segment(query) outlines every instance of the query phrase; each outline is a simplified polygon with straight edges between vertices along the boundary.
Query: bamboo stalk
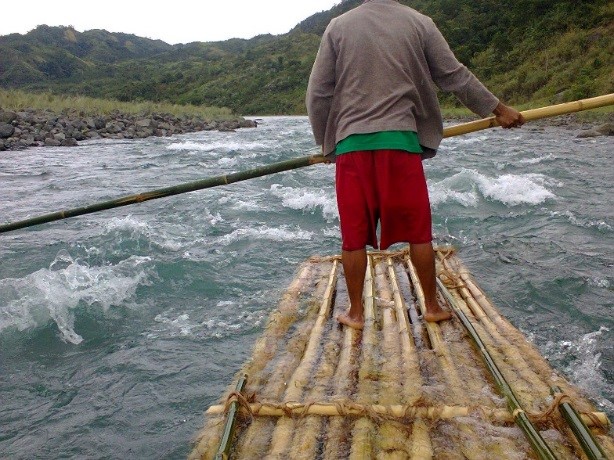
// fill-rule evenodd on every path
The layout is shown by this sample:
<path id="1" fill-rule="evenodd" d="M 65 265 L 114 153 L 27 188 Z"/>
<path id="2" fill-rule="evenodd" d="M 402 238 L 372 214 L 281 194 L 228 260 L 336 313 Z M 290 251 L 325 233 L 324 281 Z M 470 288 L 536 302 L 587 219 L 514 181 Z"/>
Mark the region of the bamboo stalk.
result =
<path id="1" fill-rule="evenodd" d="M 278 309 L 270 317 L 262 335 L 255 344 L 251 360 L 238 375 L 246 374 L 253 375 L 249 384 L 252 390 L 262 395 L 263 385 L 274 386 L 275 376 L 283 375 L 283 367 L 271 379 L 267 379 L 263 372 L 271 358 L 278 348 L 281 336 L 285 334 L 296 319 L 298 313 L 301 296 L 308 297 L 314 289 L 312 281 L 315 277 L 314 263 L 306 262 L 299 267 L 298 274 L 281 297 Z M 222 420 L 208 419 L 198 436 L 189 459 L 206 458 L 212 458 L 223 430 Z M 265 392 L 266 396 L 271 397 L 270 393 Z"/>
<path id="2" fill-rule="evenodd" d="M 310 335 L 309 341 L 300 364 L 293 374 L 288 384 L 284 397 L 286 401 L 292 401 L 299 400 L 303 394 L 314 365 L 318 357 L 317 352 L 319 343 L 324 329 L 324 324 L 329 320 L 334 292 L 337 281 L 338 261 L 334 261 L 329 277 L 326 291 L 319 310 L 318 315 Z M 284 456 L 292 439 L 291 431 L 294 425 L 294 421 L 290 419 L 283 419 L 278 422 L 273 434 L 269 456 L 274 458 Z"/>
<path id="3" fill-rule="evenodd" d="M 531 370 L 516 348 L 503 337 L 494 325 L 488 318 L 466 288 L 460 286 L 448 292 L 455 298 L 457 304 L 466 315 L 473 315 L 476 319 L 474 326 L 480 337 L 490 348 L 490 354 L 501 356 L 498 360 L 501 369 L 508 379 L 513 379 L 516 384 L 515 387 L 517 396 L 521 396 L 522 401 L 526 404 L 530 403 L 533 410 L 544 410 L 537 406 L 547 399 L 549 392 L 548 384 Z"/>
<path id="4" fill-rule="evenodd" d="M 525 361 L 535 374 L 545 378 L 548 386 L 557 385 L 562 386 L 566 394 L 573 398 L 582 412 L 590 412 L 594 410 L 593 406 L 572 386 L 554 371 L 534 346 L 508 320 L 499 313 L 484 293 L 477 285 L 472 278 L 471 274 L 457 257 L 447 258 L 445 262 L 448 266 L 453 267 L 453 271 L 459 274 L 461 279 L 473 297 L 478 303 L 489 319 L 496 325 L 498 330 L 513 344 L 513 348 L 517 348 Z"/>
<path id="5" fill-rule="evenodd" d="M 263 176 L 322 163 L 328 161 L 321 155 L 311 155 L 275 163 L 244 171 L 204 179 L 127 196 L 86 206 L 52 213 L 7 224 L 0 225 L 0 234 L 41 224 L 125 206 L 152 200 L 229 184 Z"/>
<path id="6" fill-rule="evenodd" d="M 362 416 L 372 414 L 385 417 L 400 418 L 423 418 L 433 420 L 446 420 L 461 417 L 468 417 L 475 413 L 480 416 L 497 423 L 514 423 L 514 417 L 507 409 L 501 409 L 484 406 L 453 406 L 449 405 L 435 406 L 429 406 L 366 404 L 357 403 L 349 401 L 320 402 L 309 404 L 294 402 L 290 402 L 282 404 L 252 403 L 248 405 L 254 417 L 279 417 L 316 415 L 330 417 Z M 609 420 L 605 412 L 592 412 L 588 414 L 577 414 L 582 422 L 589 427 L 609 426 Z M 215 405 L 209 407 L 206 412 L 207 415 L 215 415 L 224 414 L 226 405 Z"/>
<path id="7" fill-rule="evenodd" d="M 258 397 L 265 400 L 280 401 L 287 387 L 286 384 L 299 364 L 310 336 L 311 329 L 328 284 L 329 275 L 332 264 L 327 262 L 319 265 L 317 284 L 312 281 L 309 286 L 316 285 L 314 292 L 308 298 L 306 305 L 301 305 L 301 310 L 305 310 L 304 317 L 297 319 L 297 312 L 287 320 L 284 316 L 277 317 L 277 311 L 272 315 L 271 322 L 275 324 L 279 321 L 295 330 L 290 338 L 278 336 L 279 346 L 284 346 L 282 354 L 274 363 L 269 363 L 265 369 L 271 369 L 269 374 L 262 373 L 260 377 L 263 383 L 259 388 Z M 256 418 L 249 426 L 242 435 L 238 447 L 238 458 L 263 458 L 270 447 L 271 435 L 275 427 L 273 420 L 268 419 Z M 293 319 L 293 324 L 289 321 Z"/>
<path id="8" fill-rule="evenodd" d="M 56 212 L 32 218 L 0 225 L 0 234 L 20 229 L 64 219 L 83 215 L 151 200 L 228 184 L 276 173 L 328 162 L 324 156 L 320 154 L 306 156 L 271 164 L 245 171 L 200 180 L 123 197 L 78 208 Z M 597 97 L 520 112 L 529 121 L 602 107 L 614 104 L 614 93 Z M 490 128 L 497 126 L 496 119 L 492 117 L 450 127 L 444 129 L 443 136 L 447 138 Z"/>
<path id="9" fill-rule="evenodd" d="M 412 283 L 417 299 L 417 305 L 421 315 L 425 315 L 425 300 L 424 295 L 416 270 L 411 261 L 409 254 L 405 259 L 405 260 Z M 424 322 L 431 345 L 436 354 L 441 357 L 445 346 L 439 327 L 435 324 L 426 321 Z"/>
<path id="10" fill-rule="evenodd" d="M 405 403 L 412 404 L 420 399 L 423 393 L 422 389 L 423 381 L 420 365 L 420 359 L 417 348 L 424 348 L 422 333 L 416 311 L 413 306 L 406 304 L 401 287 L 399 273 L 405 275 L 404 279 L 408 282 L 406 270 L 400 264 L 394 265 L 392 257 L 388 257 L 387 261 L 390 281 L 392 286 L 397 316 L 403 320 L 400 324 L 400 332 L 402 340 L 402 347 L 404 358 L 404 389 L 403 394 Z M 434 454 L 429 428 L 422 417 L 416 417 L 412 425 L 410 458 L 417 460 L 429 460 L 433 458 Z M 415 323 L 414 335 L 411 331 L 410 316 Z"/>
<path id="11" fill-rule="evenodd" d="M 614 93 L 591 98 L 534 109 L 532 109 L 521 112 L 526 121 L 530 121 L 572 113 L 606 106 L 614 104 Z M 462 124 L 444 129 L 444 137 L 451 137 L 487 129 L 498 126 L 495 116 Z"/>
<path id="12" fill-rule="evenodd" d="M 339 400 L 346 400 L 355 391 L 357 368 L 356 364 L 358 353 L 358 341 L 360 337 L 360 332 L 352 328 L 342 327 L 343 335 L 337 368 L 333 377 L 332 390 L 332 397 Z M 323 460 L 335 460 L 346 456 L 345 453 L 349 451 L 347 437 L 349 422 L 347 418 L 334 417 L 328 421 L 322 456 Z M 347 309 L 349 305 L 349 299 L 343 283 L 339 283 L 335 303 L 339 312 Z"/>
<path id="13" fill-rule="evenodd" d="M 505 398 L 517 424 L 524 432 L 533 447 L 534 451 L 540 459 L 556 460 L 555 455 L 532 424 L 519 403 L 512 389 L 507 382 L 486 348 L 480 337 L 467 317 L 458 307 L 447 289 L 439 279 L 437 280 L 439 287 L 474 341 L 479 349 L 490 372 Z"/>
<path id="14" fill-rule="evenodd" d="M 440 325 L 436 323 L 425 322 L 431 343 L 438 359 L 447 388 L 447 394 L 452 397 L 457 404 L 464 405 L 470 405 L 471 401 L 470 397 L 482 395 L 481 389 L 477 387 L 479 379 L 461 379 L 457 366 L 455 361 L 464 361 L 468 359 L 467 353 L 458 353 L 452 354 L 447 342 L 443 339 Z M 468 459 L 479 458 L 479 451 L 484 451 L 483 441 L 473 427 L 461 423 L 457 428 L 465 439 L 461 447 L 463 453 Z M 416 270 L 411 261 L 409 254 L 405 254 L 405 260 L 416 295 L 421 313 L 425 314 L 425 301 L 423 291 Z M 488 383 L 484 381 L 485 386 Z"/>
<path id="15" fill-rule="evenodd" d="M 318 368 L 313 370 L 313 384 L 307 394 L 307 401 L 315 401 L 323 396 L 329 388 L 335 372 L 339 357 L 339 343 L 342 336 L 342 329 L 334 326 L 329 328 L 330 330 L 326 337 L 321 339 L 323 351 Z M 294 431 L 292 443 L 290 451 L 290 457 L 297 460 L 305 459 L 310 460 L 317 457 L 318 442 L 322 432 L 326 419 L 320 416 L 311 415 L 303 417 L 297 425 Z"/>
<path id="16" fill-rule="evenodd" d="M 365 284 L 363 297 L 364 301 L 364 316 L 365 322 L 362 334 L 362 348 L 356 401 L 370 403 L 377 399 L 377 389 L 375 377 L 376 372 L 374 358 L 376 347 L 375 314 L 375 301 L 373 264 L 372 257 L 369 256 L 365 280 Z M 349 460 L 361 460 L 365 458 L 373 458 L 374 450 L 373 442 L 374 434 L 374 424 L 369 418 L 363 417 L 356 421 L 352 430 L 352 441 Z"/>
<path id="17" fill-rule="evenodd" d="M 228 460 L 232 446 L 232 441 L 236 427 L 239 404 L 237 401 L 233 401 L 230 405 L 227 417 L 227 421 L 224 429 L 219 448 L 215 457 L 215 460 Z M 236 393 L 242 393 L 247 382 L 247 375 L 244 375 L 237 384 L 236 389 Z"/>
<path id="18" fill-rule="evenodd" d="M 401 352 L 403 367 L 403 401 L 408 404 L 412 404 L 419 400 L 422 396 L 422 386 L 423 382 L 416 347 L 412 339 L 412 335 L 409 322 L 407 307 L 401 294 L 392 258 L 388 257 L 386 260 L 388 275 L 394 301 L 394 306 L 399 329 L 399 334 L 401 341 Z"/>
<path id="19" fill-rule="evenodd" d="M 606 460 L 606 456 L 603 450 L 597 441 L 572 405 L 568 402 L 562 402 L 559 406 L 559 411 L 568 424 L 578 442 L 581 446 L 584 452 L 590 460 Z M 558 387 L 552 387 L 552 394 L 560 393 L 561 389 Z"/>
<path id="20" fill-rule="evenodd" d="M 398 317 L 396 310 L 390 283 L 387 279 L 387 262 L 379 257 L 375 266 L 377 298 L 376 303 L 381 320 L 383 337 L 380 341 L 380 355 L 383 360 L 379 381 L 379 403 L 383 405 L 398 403 L 403 391 L 403 370 L 401 366 L 401 350 L 400 345 L 402 341 L 399 337 L 404 316 Z M 377 452 L 385 452 L 385 458 L 408 458 L 410 453 L 409 436 L 409 429 L 403 424 L 393 420 L 384 420 L 378 427 L 379 434 L 376 438 Z"/>

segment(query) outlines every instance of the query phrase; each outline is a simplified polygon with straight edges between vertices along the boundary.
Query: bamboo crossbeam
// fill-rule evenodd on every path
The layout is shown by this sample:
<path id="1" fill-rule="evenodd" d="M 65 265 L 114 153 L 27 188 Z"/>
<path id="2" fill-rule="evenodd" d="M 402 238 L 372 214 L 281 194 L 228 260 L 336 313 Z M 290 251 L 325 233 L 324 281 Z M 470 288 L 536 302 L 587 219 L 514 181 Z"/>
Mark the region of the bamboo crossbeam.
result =
<path id="1" fill-rule="evenodd" d="M 249 403 L 249 412 L 255 417 L 302 417 L 311 415 L 327 417 L 362 417 L 400 419 L 407 419 L 422 418 L 432 420 L 448 420 L 460 417 L 480 417 L 501 424 L 514 423 L 514 416 L 509 410 L 480 406 L 473 407 L 444 405 L 440 406 L 389 405 L 375 404 L 361 404 L 350 401 L 344 400 L 343 401 L 310 403 L 288 402 L 280 404 L 258 403 Z M 608 426 L 609 420 L 605 412 L 592 412 L 588 414 L 579 414 L 582 421 L 588 426 Z M 215 405 L 208 408 L 206 415 L 218 415 L 224 413 L 226 406 L 222 405 Z"/>
<path id="2" fill-rule="evenodd" d="M 219 176 L 127 196 L 82 207 L 47 214 L 32 218 L 0 225 L 0 234 L 33 226 L 119 207 L 140 203 L 147 201 L 238 182 L 250 179 L 327 162 L 328 161 L 322 154 L 316 154 L 279 162 L 248 170 Z M 607 95 L 529 110 L 521 112 L 526 120 L 530 121 L 607 106 L 614 105 L 614 93 Z M 494 117 L 479 120 L 445 128 L 442 136 L 446 138 L 487 129 L 498 126 Z"/>

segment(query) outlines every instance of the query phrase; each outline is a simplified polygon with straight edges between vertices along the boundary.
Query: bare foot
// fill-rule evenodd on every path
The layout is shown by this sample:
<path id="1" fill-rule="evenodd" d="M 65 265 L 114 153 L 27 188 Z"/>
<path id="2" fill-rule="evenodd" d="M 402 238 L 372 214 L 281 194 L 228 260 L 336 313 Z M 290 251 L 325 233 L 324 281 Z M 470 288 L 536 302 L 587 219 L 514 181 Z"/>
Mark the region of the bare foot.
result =
<path id="1" fill-rule="evenodd" d="M 358 330 L 362 330 L 364 326 L 364 318 L 355 318 L 351 317 L 348 313 L 341 313 L 336 318 L 338 322 L 351 328 Z"/>
<path id="2" fill-rule="evenodd" d="M 448 320 L 452 318 L 451 312 L 442 309 L 438 306 L 432 308 L 427 308 L 427 312 L 423 316 L 425 321 L 430 322 L 439 322 Z"/>

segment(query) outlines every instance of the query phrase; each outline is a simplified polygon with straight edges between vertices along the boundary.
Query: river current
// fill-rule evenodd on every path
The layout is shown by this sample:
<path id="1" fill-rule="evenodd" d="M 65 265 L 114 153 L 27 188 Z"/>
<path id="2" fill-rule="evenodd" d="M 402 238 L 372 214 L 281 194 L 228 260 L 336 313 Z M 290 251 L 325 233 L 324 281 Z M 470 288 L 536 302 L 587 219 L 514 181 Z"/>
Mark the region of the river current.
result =
<path id="1" fill-rule="evenodd" d="M 316 166 L 89 215 L 0 235 L 0 458 L 184 458 L 190 450 L 192 438 L 203 425 L 203 410 L 215 403 L 250 354 L 280 296 L 303 260 L 313 255 L 331 255 L 340 252 L 339 226 L 334 191 L 334 165 Z M 501 312 L 539 348 L 555 369 L 584 390 L 609 417 L 614 417 L 614 170 L 612 163 L 614 137 L 579 139 L 575 128 L 526 125 L 520 130 L 495 129 L 444 140 L 437 157 L 425 162 L 437 242 L 455 245 L 462 260 Z M 265 117 L 257 128 L 229 132 L 202 132 L 172 137 L 117 141 L 90 141 L 73 148 L 39 148 L 0 154 L 0 224 L 207 177 L 239 171 L 315 152 L 306 117 Z"/>

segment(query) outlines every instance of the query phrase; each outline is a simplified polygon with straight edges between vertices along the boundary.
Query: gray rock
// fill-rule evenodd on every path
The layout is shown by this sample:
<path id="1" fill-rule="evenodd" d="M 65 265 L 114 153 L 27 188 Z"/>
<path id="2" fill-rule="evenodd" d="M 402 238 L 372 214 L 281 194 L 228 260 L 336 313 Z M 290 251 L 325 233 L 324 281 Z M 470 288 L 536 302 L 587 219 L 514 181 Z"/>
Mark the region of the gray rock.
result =
<path id="1" fill-rule="evenodd" d="M 613 136 L 614 134 L 614 123 L 606 123 L 596 128 L 595 130 L 603 135 L 608 136 Z"/>
<path id="2" fill-rule="evenodd" d="M 16 120 L 18 116 L 15 112 L 9 111 L 0 111 L 0 123 L 11 123 Z"/>
<path id="3" fill-rule="evenodd" d="M 0 138 L 6 139 L 12 136 L 15 130 L 14 126 L 10 124 L 6 123 L 0 123 Z"/>
<path id="4" fill-rule="evenodd" d="M 140 119 L 136 121 L 135 125 L 139 128 L 148 128 L 152 130 L 152 131 L 158 127 L 158 123 L 155 120 L 147 118 L 149 119 Z"/>
<path id="5" fill-rule="evenodd" d="M 53 147 L 57 146 L 61 146 L 61 142 L 59 140 L 52 138 L 46 138 L 44 142 L 45 146 L 49 146 Z"/>
<path id="6" fill-rule="evenodd" d="M 78 143 L 76 139 L 72 138 L 68 138 L 63 141 L 62 142 L 62 146 L 78 146 Z"/>

